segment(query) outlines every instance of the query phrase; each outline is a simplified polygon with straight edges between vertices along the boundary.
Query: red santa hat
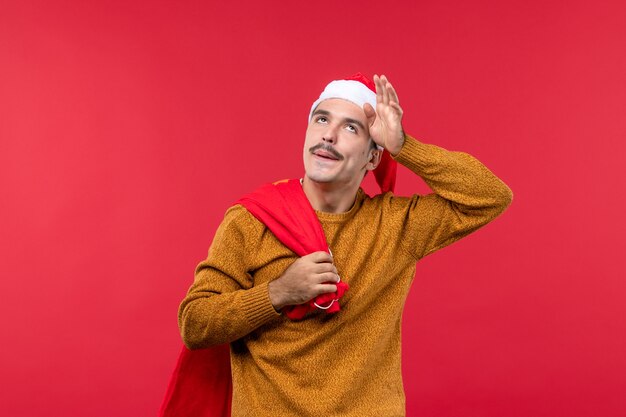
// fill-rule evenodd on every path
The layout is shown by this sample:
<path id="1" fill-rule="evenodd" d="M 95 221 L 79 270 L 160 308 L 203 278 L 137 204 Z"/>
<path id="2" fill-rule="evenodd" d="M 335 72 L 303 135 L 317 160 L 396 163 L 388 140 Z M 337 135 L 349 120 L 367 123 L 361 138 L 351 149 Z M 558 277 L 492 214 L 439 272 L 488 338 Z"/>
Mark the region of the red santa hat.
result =
<path id="1" fill-rule="evenodd" d="M 368 103 L 376 110 L 376 90 L 375 83 L 361 73 L 357 73 L 344 79 L 332 81 L 327 85 L 319 97 L 312 105 L 309 115 L 309 123 L 314 111 L 321 102 L 327 99 L 338 98 L 349 101 L 363 108 L 364 104 Z M 378 149 L 383 151 L 380 163 L 374 171 L 375 178 L 382 192 L 393 191 L 395 186 L 397 163 L 383 147 L 377 145 Z"/>

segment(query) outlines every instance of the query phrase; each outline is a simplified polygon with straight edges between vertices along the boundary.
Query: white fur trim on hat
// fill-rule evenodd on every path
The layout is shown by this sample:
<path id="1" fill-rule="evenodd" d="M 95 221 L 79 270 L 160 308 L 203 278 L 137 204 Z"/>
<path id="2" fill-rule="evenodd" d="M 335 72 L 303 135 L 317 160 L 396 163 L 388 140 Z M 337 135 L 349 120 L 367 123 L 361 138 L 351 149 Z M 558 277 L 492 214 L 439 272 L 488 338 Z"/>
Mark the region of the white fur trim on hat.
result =
<path id="1" fill-rule="evenodd" d="M 365 103 L 369 103 L 372 107 L 376 108 L 376 94 L 361 82 L 354 80 L 336 80 L 329 83 L 319 97 L 313 104 L 309 116 L 309 121 L 311 120 L 312 114 L 316 107 L 324 100 L 334 98 L 344 99 L 352 102 L 362 108 Z"/>

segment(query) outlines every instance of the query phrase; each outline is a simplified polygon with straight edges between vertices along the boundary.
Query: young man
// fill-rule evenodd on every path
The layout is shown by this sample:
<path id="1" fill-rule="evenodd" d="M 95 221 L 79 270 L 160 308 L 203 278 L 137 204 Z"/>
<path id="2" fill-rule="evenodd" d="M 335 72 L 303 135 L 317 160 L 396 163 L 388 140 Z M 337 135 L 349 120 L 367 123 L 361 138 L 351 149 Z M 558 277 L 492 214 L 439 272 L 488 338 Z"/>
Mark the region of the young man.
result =
<path id="1" fill-rule="evenodd" d="M 299 257 L 240 204 L 228 210 L 210 248 L 207 259 L 198 265 L 194 283 L 179 308 L 179 322 L 184 343 L 192 349 L 230 343 L 233 385 L 232 416 L 404 416 L 405 399 L 401 373 L 401 314 L 418 260 L 466 236 L 496 218 L 512 201 L 512 191 L 473 156 L 420 142 L 402 131 L 402 112 L 396 92 L 385 76 L 374 76 L 375 91 L 361 75 L 353 79 L 330 82 L 312 108 L 304 146 L 305 175 L 300 184 L 320 223 L 332 254 L 322 251 Z M 423 178 L 435 193 L 422 196 L 398 197 L 389 192 L 370 198 L 359 187 L 366 172 L 377 169 L 385 152 Z M 309 313 L 301 320 L 292 320 L 281 312 L 337 290 L 341 281 L 350 287 L 340 300 L 341 311 L 328 315 L 321 309 Z"/>

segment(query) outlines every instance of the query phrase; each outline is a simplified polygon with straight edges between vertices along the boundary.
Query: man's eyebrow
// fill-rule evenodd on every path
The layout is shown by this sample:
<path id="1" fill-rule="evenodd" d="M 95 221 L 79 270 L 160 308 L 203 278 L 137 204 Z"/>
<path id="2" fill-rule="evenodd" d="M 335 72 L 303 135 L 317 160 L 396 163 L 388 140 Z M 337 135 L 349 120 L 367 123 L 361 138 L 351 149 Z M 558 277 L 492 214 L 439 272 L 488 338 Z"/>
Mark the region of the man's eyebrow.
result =
<path id="1" fill-rule="evenodd" d="M 343 120 L 344 122 L 353 124 L 357 125 L 360 129 L 365 130 L 365 128 L 363 124 L 358 120 L 350 118 L 344 118 Z M 312 115 L 314 116 L 319 114 L 322 115 L 326 116 L 330 116 L 331 114 L 329 111 L 321 109 L 316 109 L 313 113 Z"/>
<path id="2" fill-rule="evenodd" d="M 316 109 L 313 113 L 312 115 L 322 114 L 323 115 L 330 115 L 330 112 L 322 109 Z"/>
<path id="3" fill-rule="evenodd" d="M 346 122 L 354 124 L 356 124 L 360 129 L 365 130 L 365 128 L 363 124 L 358 120 L 350 118 L 344 118 L 343 120 Z"/>

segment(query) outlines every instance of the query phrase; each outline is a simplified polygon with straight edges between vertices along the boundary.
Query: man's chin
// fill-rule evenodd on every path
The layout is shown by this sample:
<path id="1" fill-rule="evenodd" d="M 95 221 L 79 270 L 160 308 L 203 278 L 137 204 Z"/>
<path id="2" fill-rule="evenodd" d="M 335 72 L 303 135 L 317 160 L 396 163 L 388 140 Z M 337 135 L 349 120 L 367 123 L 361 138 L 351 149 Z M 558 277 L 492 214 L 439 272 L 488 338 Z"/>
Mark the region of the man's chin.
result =
<path id="1" fill-rule="evenodd" d="M 331 183 L 334 181 L 334 177 L 326 175 L 312 174 L 313 175 L 306 174 L 306 178 L 312 182 L 322 184 L 326 184 Z"/>

